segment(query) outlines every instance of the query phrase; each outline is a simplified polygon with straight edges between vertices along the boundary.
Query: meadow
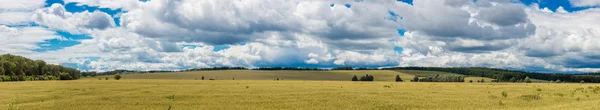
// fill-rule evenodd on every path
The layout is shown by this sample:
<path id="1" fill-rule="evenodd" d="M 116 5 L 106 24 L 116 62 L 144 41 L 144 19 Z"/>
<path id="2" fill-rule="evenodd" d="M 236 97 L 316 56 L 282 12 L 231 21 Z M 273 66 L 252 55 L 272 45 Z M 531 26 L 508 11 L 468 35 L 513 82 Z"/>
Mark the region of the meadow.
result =
<path id="1" fill-rule="evenodd" d="M 363 71 L 324 71 L 324 73 L 315 73 L 287 71 L 276 71 L 282 73 L 267 73 L 285 79 L 275 82 L 271 76 L 247 72 L 266 72 L 264 71 L 242 71 L 236 70 L 236 72 L 226 71 L 203 71 L 202 75 L 206 77 L 216 74 L 236 76 L 236 81 L 222 75 L 216 80 L 197 80 L 191 76 L 185 76 L 199 74 L 191 72 L 139 74 L 126 74 L 122 80 L 89 78 L 66 81 L 42 81 L 0 82 L 0 109 L 47 109 L 70 110 L 107 109 L 154 109 L 158 110 L 203 109 L 600 109 L 600 84 L 576 83 L 445 83 L 423 82 L 393 82 L 394 75 L 401 74 L 409 78 L 411 74 L 392 71 L 379 71 L 375 70 Z M 377 81 L 372 82 L 356 82 L 348 81 L 350 75 L 362 75 L 366 73 L 374 75 Z M 343 76 L 347 78 L 312 78 L 308 76 L 296 76 L 290 74 L 299 74 L 314 75 L 322 77 L 332 73 L 336 76 Z M 161 79 L 156 77 L 168 77 L 173 77 Z M 244 77 L 238 74 L 247 74 Z"/>

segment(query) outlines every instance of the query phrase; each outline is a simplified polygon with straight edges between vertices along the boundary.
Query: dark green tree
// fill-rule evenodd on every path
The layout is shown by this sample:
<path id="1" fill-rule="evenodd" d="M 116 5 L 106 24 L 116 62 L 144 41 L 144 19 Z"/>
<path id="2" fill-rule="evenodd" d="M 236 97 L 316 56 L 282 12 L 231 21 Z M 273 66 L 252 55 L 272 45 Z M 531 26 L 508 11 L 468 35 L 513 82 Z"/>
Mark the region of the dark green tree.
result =
<path id="1" fill-rule="evenodd" d="M 413 80 L 410 81 L 412 82 L 419 82 L 419 77 L 418 76 L 414 76 L 413 79 Z"/>
<path id="2" fill-rule="evenodd" d="M 532 83 L 531 79 L 527 76 L 524 80 L 526 83 Z"/>
<path id="3" fill-rule="evenodd" d="M 358 79 L 356 75 L 354 75 L 351 80 L 354 81 L 358 81 Z"/>
<path id="4" fill-rule="evenodd" d="M 403 82 L 403 81 L 398 74 L 395 79 L 396 82 Z"/>
<path id="5" fill-rule="evenodd" d="M 114 75 L 114 79 L 117 80 L 121 79 L 121 77 L 122 77 L 120 73 L 118 73 Z"/>

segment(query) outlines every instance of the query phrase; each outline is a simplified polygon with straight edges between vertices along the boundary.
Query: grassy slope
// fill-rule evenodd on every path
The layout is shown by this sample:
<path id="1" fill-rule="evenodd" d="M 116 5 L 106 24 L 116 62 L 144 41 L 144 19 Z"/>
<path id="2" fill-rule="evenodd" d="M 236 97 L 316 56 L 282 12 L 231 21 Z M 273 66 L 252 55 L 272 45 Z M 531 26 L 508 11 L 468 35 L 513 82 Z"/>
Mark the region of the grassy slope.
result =
<path id="1" fill-rule="evenodd" d="M 272 80 L 276 78 L 280 78 L 284 80 L 322 80 L 343 81 L 347 81 L 351 80 L 352 76 L 355 75 L 360 78 L 366 74 L 373 75 L 376 81 L 394 81 L 395 76 L 398 75 L 405 80 L 413 77 L 413 75 L 401 73 L 395 71 L 383 70 L 346 70 L 324 71 L 302 71 L 286 70 L 268 71 L 246 70 L 224 70 L 220 71 L 198 71 L 184 72 L 162 73 L 134 74 L 127 74 L 123 75 L 123 78 L 128 79 L 185 79 L 192 80 L 196 79 L 200 80 L 203 75 L 206 80 L 210 78 L 214 78 L 220 80 L 231 80 L 233 77 L 237 80 Z M 107 77 L 105 76 L 99 76 L 102 77 Z"/>
<path id="2" fill-rule="evenodd" d="M 402 73 L 405 73 L 415 75 L 420 77 L 424 77 L 430 75 L 438 75 L 436 74 L 443 75 L 461 75 L 459 74 L 445 72 L 431 71 L 414 70 L 413 70 L 395 70 Z"/>
<path id="3" fill-rule="evenodd" d="M 444 72 L 430 71 L 412 70 L 397 70 L 397 72 L 405 73 L 406 74 L 415 75 L 420 77 L 424 77 L 428 75 L 438 75 L 436 74 L 443 75 L 462 75 L 460 74 Z M 473 80 L 473 82 L 477 82 L 477 80 L 485 79 L 483 80 L 486 82 L 490 82 L 494 79 L 490 78 L 484 77 L 477 77 L 467 76 L 469 77 L 465 77 L 465 82 L 468 82 L 469 80 Z"/>
<path id="4" fill-rule="evenodd" d="M 219 80 L 215 81 L 199 80 L 145 80 L 135 79 L 111 80 L 84 79 L 72 81 L 41 81 L 19 82 L 0 82 L 0 108 L 5 109 L 15 108 L 26 109 L 83 110 L 94 109 L 148 109 L 165 110 L 170 106 L 174 109 L 306 109 L 539 109 L 543 110 L 554 109 L 599 109 L 600 97 L 587 87 L 595 87 L 600 85 L 596 84 L 575 84 L 535 83 L 531 84 L 517 83 L 447 83 L 375 82 L 327 81 L 293 81 L 287 80 L 283 81 L 261 80 Z M 519 97 L 523 95 L 539 95 L 541 99 L 528 101 Z M 501 94 L 502 90 L 508 92 L 508 97 L 504 98 Z M 383 87 L 390 84 L 391 88 Z M 584 89 L 576 91 L 577 88 Z M 542 91 L 537 91 L 538 87 Z"/>

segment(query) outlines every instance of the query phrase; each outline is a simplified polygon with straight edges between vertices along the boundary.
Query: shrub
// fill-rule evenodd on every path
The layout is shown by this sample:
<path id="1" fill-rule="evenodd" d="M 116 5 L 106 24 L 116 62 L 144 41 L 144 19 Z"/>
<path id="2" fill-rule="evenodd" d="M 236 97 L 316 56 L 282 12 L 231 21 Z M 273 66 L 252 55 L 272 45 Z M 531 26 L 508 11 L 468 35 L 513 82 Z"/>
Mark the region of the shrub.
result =
<path id="1" fill-rule="evenodd" d="M 504 91 L 501 93 L 503 97 L 507 97 L 508 95 L 506 91 Z"/>
<path id="2" fill-rule="evenodd" d="M 46 76 L 46 79 L 51 80 L 59 80 L 59 78 L 54 76 Z"/>
<path id="3" fill-rule="evenodd" d="M 359 80 L 360 81 L 373 81 L 374 79 L 375 78 L 371 75 L 366 74 L 366 75 L 361 77 Z"/>
<path id="4" fill-rule="evenodd" d="M 25 76 L 25 81 L 35 81 L 35 80 L 34 76 Z"/>
<path id="5" fill-rule="evenodd" d="M 403 82 L 403 81 L 398 74 L 395 79 L 396 82 Z"/>
<path id="6" fill-rule="evenodd" d="M 585 81 L 583 80 L 581 80 L 580 83 L 585 83 Z"/>
<path id="7" fill-rule="evenodd" d="M 118 73 L 114 75 L 114 79 L 117 80 L 121 79 L 121 75 Z"/>
<path id="8" fill-rule="evenodd" d="M 484 83 L 486 81 L 483 79 L 481 79 L 481 82 Z"/>
<path id="9" fill-rule="evenodd" d="M 102 78 L 98 77 L 98 80 L 102 80 Z"/>
<path id="10" fill-rule="evenodd" d="M 109 78 L 107 77 L 105 77 L 105 80 L 109 80 Z"/>
<path id="11" fill-rule="evenodd" d="M 526 75 L 525 82 L 528 83 L 532 83 L 531 79 L 527 76 Z"/>
<path id="12" fill-rule="evenodd" d="M 513 82 L 514 83 L 518 81 L 515 77 L 513 77 L 509 79 L 509 82 Z"/>
<path id="13" fill-rule="evenodd" d="M 202 75 L 201 80 L 204 80 L 204 76 L 203 77 Z"/>
<path id="14" fill-rule="evenodd" d="M 473 83 L 473 80 L 469 80 L 469 83 Z"/>
<path id="15" fill-rule="evenodd" d="M 527 100 L 525 101 L 538 100 L 542 98 L 538 95 L 523 95 L 519 97 L 521 98 L 519 99 Z"/>
<path id="16" fill-rule="evenodd" d="M 412 82 L 419 82 L 419 79 L 416 75 L 415 77 L 414 75 L 413 80 L 410 81 Z"/>
<path id="17" fill-rule="evenodd" d="M 462 82 L 466 81 L 464 80 L 464 76 L 456 75 L 448 75 L 444 76 L 436 75 L 429 75 L 422 79 L 419 79 L 419 82 Z"/>
<path id="18" fill-rule="evenodd" d="M 354 81 L 358 81 L 358 79 L 356 75 L 354 75 L 351 80 Z"/>
<path id="19" fill-rule="evenodd" d="M 391 88 L 391 86 L 389 85 L 385 85 L 382 87 L 387 88 Z"/>
<path id="20" fill-rule="evenodd" d="M 62 80 L 72 80 L 73 79 L 69 73 L 61 72 L 63 73 L 59 73 L 59 79 Z"/>

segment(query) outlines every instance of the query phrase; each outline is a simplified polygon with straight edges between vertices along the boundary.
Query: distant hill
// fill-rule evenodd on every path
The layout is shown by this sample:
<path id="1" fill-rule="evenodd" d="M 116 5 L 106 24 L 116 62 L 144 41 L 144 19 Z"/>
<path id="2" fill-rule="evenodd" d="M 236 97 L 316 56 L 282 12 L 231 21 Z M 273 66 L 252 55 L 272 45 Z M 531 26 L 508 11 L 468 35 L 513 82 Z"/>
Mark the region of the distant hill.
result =
<path id="1" fill-rule="evenodd" d="M 80 71 L 75 69 L 62 66 L 58 65 L 48 64 L 44 61 L 40 60 L 33 60 L 20 56 L 8 54 L 3 54 L 5 55 L 0 55 L 0 81 L 22 81 L 45 80 L 67 80 L 78 79 L 80 75 Z"/>
<path id="2" fill-rule="evenodd" d="M 394 67 L 392 68 L 382 68 L 385 70 L 418 70 L 433 71 L 454 73 L 459 74 L 472 76 L 489 77 L 487 78 L 497 79 L 497 81 L 506 82 L 517 82 L 521 80 L 525 79 L 525 77 L 529 77 L 535 79 L 554 81 L 559 80 L 565 82 L 582 82 L 580 81 L 598 83 L 600 82 L 600 75 L 590 74 L 569 74 L 547 73 L 529 72 L 512 70 L 491 68 L 473 67 Z"/>

